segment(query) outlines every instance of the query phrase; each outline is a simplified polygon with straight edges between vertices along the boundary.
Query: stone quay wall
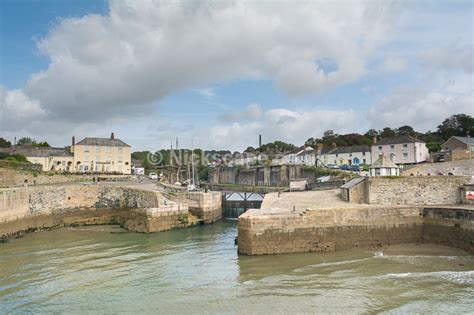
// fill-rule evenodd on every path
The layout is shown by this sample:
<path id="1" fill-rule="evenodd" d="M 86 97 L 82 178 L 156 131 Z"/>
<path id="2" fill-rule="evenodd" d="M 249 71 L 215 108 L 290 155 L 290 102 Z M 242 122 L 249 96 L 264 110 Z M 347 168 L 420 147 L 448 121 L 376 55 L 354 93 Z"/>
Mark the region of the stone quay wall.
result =
<path id="1" fill-rule="evenodd" d="M 414 206 L 381 207 L 353 208 L 322 210 L 308 210 L 301 214 L 286 214 L 258 215 L 256 210 L 250 210 L 239 217 L 238 250 L 240 254 L 255 255 L 303 252 L 333 251 L 361 247 L 376 247 L 393 244 L 418 242 L 435 243 L 457 247 L 474 254 L 474 241 L 473 210 L 465 210 L 453 208 L 445 208 L 441 211 L 434 214 L 432 210 Z"/>
<path id="2" fill-rule="evenodd" d="M 194 215 L 203 219 L 204 224 L 209 224 L 217 221 L 222 219 L 222 194 L 218 192 L 188 192 L 180 194 L 189 206 L 189 211 Z"/>
<path id="3" fill-rule="evenodd" d="M 370 204 L 393 205 L 434 205 L 457 204 L 461 202 L 460 186 L 469 183 L 470 177 L 454 176 L 412 176 L 410 177 L 371 177 L 366 180 L 367 188 L 367 202 Z"/>
<path id="4" fill-rule="evenodd" d="M 13 188 L 4 189 L 0 190 L 0 240 L 21 235 L 25 232 L 64 226 L 75 225 L 119 224 L 133 231 L 148 233 L 170 229 L 184 227 L 196 224 L 196 219 L 189 220 L 187 204 L 175 203 L 163 197 L 161 193 L 157 192 L 117 186 L 95 185 L 65 185 L 63 186 L 44 186 Z M 203 209 L 203 220 L 211 221 L 216 219 L 215 209 Z"/>
<path id="5" fill-rule="evenodd" d="M 415 207 L 383 208 L 376 209 L 343 209 L 307 211 L 302 214 L 252 215 L 255 210 L 250 210 L 239 217 L 238 248 L 239 253 L 250 255 L 272 254 L 285 253 L 331 251 L 360 247 L 378 246 L 390 244 L 413 242 L 418 242 L 422 240 L 422 221 L 419 215 L 420 209 Z"/>

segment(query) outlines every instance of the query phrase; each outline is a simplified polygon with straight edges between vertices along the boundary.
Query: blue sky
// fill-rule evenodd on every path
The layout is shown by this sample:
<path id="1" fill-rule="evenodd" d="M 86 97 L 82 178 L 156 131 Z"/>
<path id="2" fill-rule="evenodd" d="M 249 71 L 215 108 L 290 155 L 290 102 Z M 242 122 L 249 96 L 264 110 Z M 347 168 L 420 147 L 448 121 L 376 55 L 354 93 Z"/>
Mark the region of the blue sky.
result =
<path id="1" fill-rule="evenodd" d="M 474 9 L 472 1 L 420 1 L 302 2 L 172 2 L 118 1 L 1 0 L 0 135 L 8 138 L 30 136 L 61 146 L 69 144 L 69 137 L 106 136 L 113 131 L 138 150 L 166 148 L 177 135 L 184 146 L 193 140 L 197 145 L 206 148 L 241 150 L 256 143 L 260 133 L 266 141 L 282 140 L 300 144 L 310 137 L 320 137 L 324 130 L 331 129 L 338 133 L 363 132 L 370 128 L 394 127 L 409 124 L 421 131 L 433 130 L 447 116 L 461 112 L 474 115 L 473 88 Z"/>

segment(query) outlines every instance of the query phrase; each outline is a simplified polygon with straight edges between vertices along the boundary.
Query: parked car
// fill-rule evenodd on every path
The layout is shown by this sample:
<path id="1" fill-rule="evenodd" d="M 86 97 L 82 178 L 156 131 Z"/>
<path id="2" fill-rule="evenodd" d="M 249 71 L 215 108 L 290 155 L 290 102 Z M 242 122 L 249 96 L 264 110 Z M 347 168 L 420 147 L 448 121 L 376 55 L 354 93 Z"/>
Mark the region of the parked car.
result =
<path id="1" fill-rule="evenodd" d="M 351 170 L 351 167 L 349 165 L 345 164 L 343 165 L 341 165 L 340 168 L 342 170 L 347 170 L 345 171 Z"/>
<path id="2" fill-rule="evenodd" d="M 360 169 L 359 165 L 353 165 L 350 167 L 351 171 L 359 172 L 360 170 Z"/>
<path id="3" fill-rule="evenodd" d="M 149 173 L 148 177 L 149 177 L 150 180 L 157 180 L 158 178 L 158 177 L 157 173 Z"/>
<path id="4" fill-rule="evenodd" d="M 338 169 L 339 168 L 338 165 L 334 164 L 328 164 L 327 163 L 326 168 L 333 169 Z"/>

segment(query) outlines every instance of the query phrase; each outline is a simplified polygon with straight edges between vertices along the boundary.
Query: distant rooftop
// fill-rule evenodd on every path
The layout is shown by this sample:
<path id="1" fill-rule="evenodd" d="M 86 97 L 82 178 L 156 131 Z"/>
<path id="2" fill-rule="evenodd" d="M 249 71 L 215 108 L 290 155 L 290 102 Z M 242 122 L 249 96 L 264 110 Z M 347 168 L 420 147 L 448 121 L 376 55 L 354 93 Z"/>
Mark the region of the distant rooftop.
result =
<path id="1" fill-rule="evenodd" d="M 425 142 L 416 138 L 415 137 L 402 135 L 403 136 L 399 136 L 384 138 L 380 139 L 375 145 L 387 145 L 392 144 L 411 143 L 423 143 Z"/>
<path id="2" fill-rule="evenodd" d="M 80 145 L 100 146 L 121 147 L 130 147 L 130 145 L 126 144 L 126 143 L 119 139 L 105 138 L 93 138 L 87 137 L 75 144 Z"/>
<path id="3" fill-rule="evenodd" d="M 328 152 L 328 154 L 341 154 L 346 153 L 365 152 L 370 152 L 370 147 L 367 145 L 354 145 L 356 146 L 352 146 L 338 147 Z"/>
<path id="4" fill-rule="evenodd" d="M 20 154 L 29 157 L 57 157 L 59 156 L 64 157 L 73 156 L 67 148 L 47 147 L 25 146 L 12 146 L 11 148 L 5 149 L 1 151 L 13 154 Z"/>
<path id="5" fill-rule="evenodd" d="M 474 145 L 474 138 L 470 137 L 462 137 L 455 136 L 451 137 L 454 138 L 466 144 L 469 144 Z"/>

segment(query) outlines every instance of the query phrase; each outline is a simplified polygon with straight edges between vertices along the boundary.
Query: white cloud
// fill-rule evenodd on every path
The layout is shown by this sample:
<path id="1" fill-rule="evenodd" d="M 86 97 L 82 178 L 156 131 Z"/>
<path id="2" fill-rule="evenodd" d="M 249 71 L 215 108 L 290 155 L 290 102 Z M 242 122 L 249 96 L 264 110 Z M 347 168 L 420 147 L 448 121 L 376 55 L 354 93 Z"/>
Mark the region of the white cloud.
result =
<path id="1" fill-rule="evenodd" d="M 207 141 L 220 148 L 225 148 L 231 146 L 232 149 L 243 149 L 250 145 L 257 142 L 258 135 L 261 134 L 265 143 L 277 140 L 285 141 L 297 144 L 301 144 L 310 137 L 320 137 L 325 130 L 332 129 L 341 133 L 352 132 L 360 128 L 361 122 L 354 111 L 350 110 L 331 110 L 315 109 L 300 111 L 291 110 L 282 108 L 275 108 L 264 112 L 260 120 L 255 121 L 218 125 L 205 130 L 205 133 L 209 135 Z"/>
<path id="2" fill-rule="evenodd" d="M 389 58 L 385 58 L 384 62 L 378 67 L 378 71 L 382 72 L 383 73 L 395 73 L 400 72 L 406 69 L 406 62 L 402 58 L 394 57 L 387 57 Z"/>
<path id="3" fill-rule="evenodd" d="M 303 2 L 296 4 L 289 2 L 262 3 L 257 1 L 229 2 L 134 1 L 110 0 L 110 12 L 105 16 L 93 14 L 78 18 L 66 18 L 59 21 L 39 43 L 40 50 L 52 60 L 46 70 L 32 75 L 22 93 L 39 104 L 48 118 L 66 120 L 73 124 L 141 114 L 148 112 L 151 103 L 182 89 L 205 85 L 213 82 L 243 78 L 271 79 L 284 91 L 291 94 L 312 93 L 353 81 L 365 73 L 365 60 L 384 39 L 384 32 L 389 24 L 390 15 L 389 4 L 370 1 Z M 331 60 L 336 66 L 335 70 L 327 74 L 315 62 L 322 59 Z M 212 90 L 201 90 L 206 97 L 212 97 Z"/>
<path id="4" fill-rule="evenodd" d="M 224 114 L 219 117 L 221 121 L 228 122 L 233 122 L 252 121 L 257 120 L 262 114 L 262 110 L 259 104 L 250 104 L 247 106 L 245 111 L 241 112 L 235 112 L 227 114 Z"/>
<path id="5" fill-rule="evenodd" d="M 372 127 L 381 128 L 387 126 L 395 128 L 404 125 L 411 125 L 416 130 L 424 132 L 430 130 L 434 130 L 443 120 L 451 115 L 462 113 L 474 116 L 474 84 L 472 76 L 466 76 L 461 79 L 455 81 L 441 88 L 432 89 L 428 90 L 419 86 L 409 87 L 400 87 L 394 90 L 368 111 L 367 118 L 371 123 Z"/>
<path id="6" fill-rule="evenodd" d="M 426 66 L 428 66 L 438 71 L 442 70 L 457 71 L 463 71 L 464 73 L 471 74 L 474 72 L 474 46 L 471 44 L 457 44 L 448 47 L 436 48 L 422 51 L 419 55 L 420 62 Z"/>

